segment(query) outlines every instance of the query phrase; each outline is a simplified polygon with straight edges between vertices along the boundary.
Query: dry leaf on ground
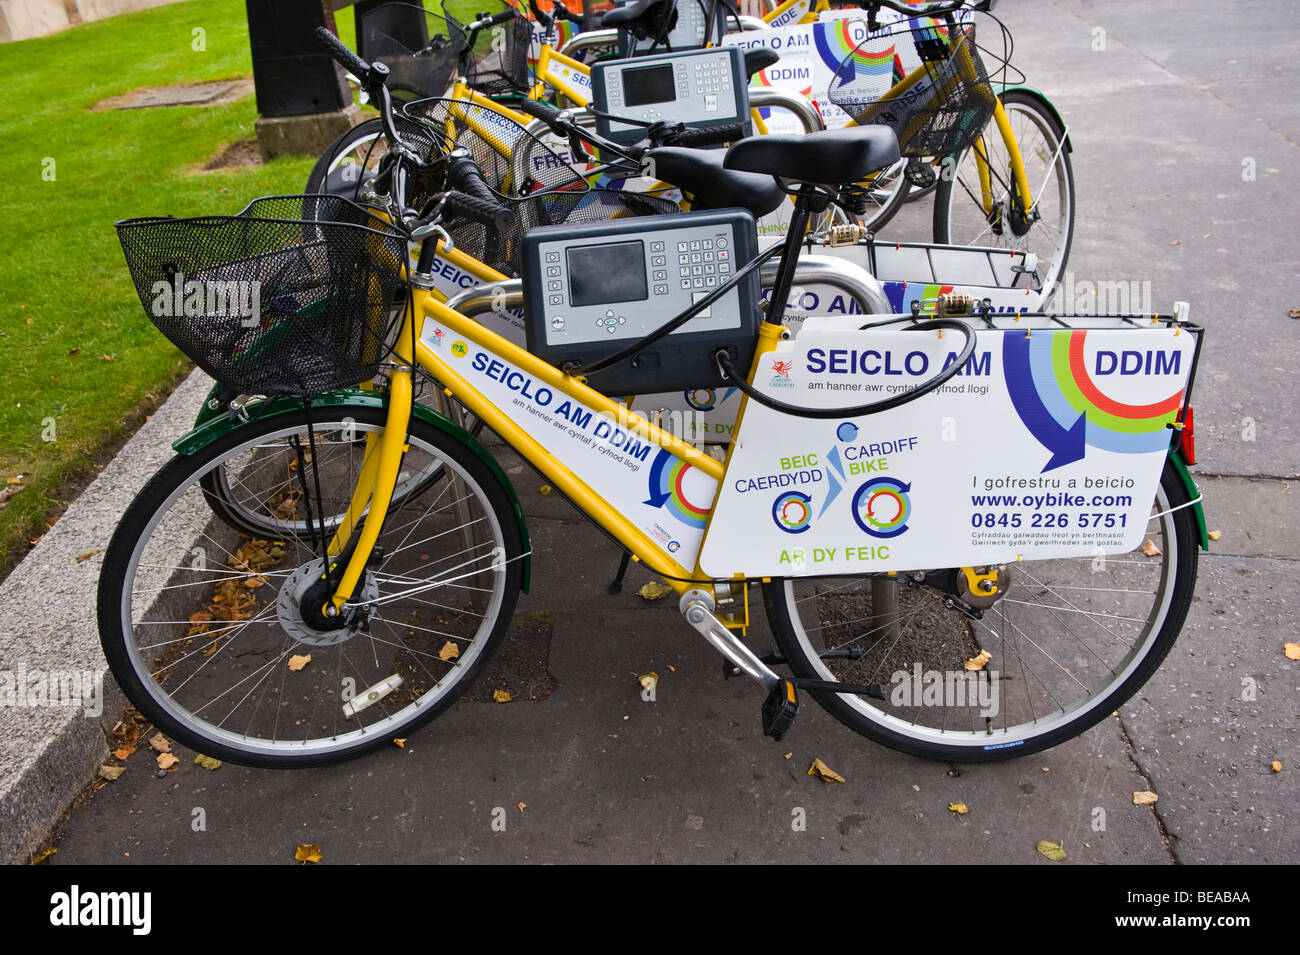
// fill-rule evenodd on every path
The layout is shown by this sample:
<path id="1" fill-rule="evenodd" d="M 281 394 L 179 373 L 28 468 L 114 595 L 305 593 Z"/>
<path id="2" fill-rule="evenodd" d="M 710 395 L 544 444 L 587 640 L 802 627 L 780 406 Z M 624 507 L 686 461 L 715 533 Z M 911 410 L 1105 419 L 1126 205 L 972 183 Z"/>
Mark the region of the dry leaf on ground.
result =
<path id="1" fill-rule="evenodd" d="M 958 815 L 963 815 L 968 814 L 969 810 L 965 803 L 949 803 L 948 809 L 952 812 Z"/>
<path id="2" fill-rule="evenodd" d="M 1135 791 L 1133 794 L 1133 805 L 1148 805 L 1153 804 L 1158 801 L 1158 796 L 1155 792 L 1149 791 Z"/>
<path id="3" fill-rule="evenodd" d="M 1142 544 L 1141 551 L 1148 556 L 1158 556 L 1162 555 L 1162 552 L 1152 539 L 1148 539 Z"/>
<path id="4" fill-rule="evenodd" d="M 1300 660 L 1300 643 L 1288 643 L 1284 645 L 1284 654 L 1288 660 Z"/>
<path id="5" fill-rule="evenodd" d="M 539 487 L 539 492 L 542 496 L 546 496 L 550 494 L 553 488 L 549 485 L 543 485 Z"/>
<path id="6" fill-rule="evenodd" d="M 1300 309 L 1290 309 L 1288 315 L 1292 318 L 1300 318 Z"/>
<path id="7" fill-rule="evenodd" d="M 440 660 L 447 661 L 457 658 L 460 654 L 458 647 L 452 640 L 447 640 L 438 655 Z"/>
<path id="8" fill-rule="evenodd" d="M 109 781 L 113 781 L 119 778 L 125 771 L 126 766 L 115 766 L 101 765 L 98 772 L 99 776 Z"/>
<path id="9" fill-rule="evenodd" d="M 966 660 L 964 664 L 965 669 L 969 671 L 981 671 L 984 667 L 991 659 L 991 653 L 986 649 L 981 649 L 980 653 L 974 657 Z"/>
<path id="10" fill-rule="evenodd" d="M 113 757 L 119 760 L 124 761 L 133 753 L 135 752 L 137 747 L 132 744 L 128 744 L 120 747 L 112 752 Z"/>
<path id="11" fill-rule="evenodd" d="M 1038 852 L 1050 860 L 1056 862 L 1064 861 L 1068 855 L 1060 844 L 1044 840 L 1038 842 L 1035 847 Z"/>
<path id="12" fill-rule="evenodd" d="M 1278 760 L 1273 760 L 1270 767 L 1272 772 L 1277 773 L 1281 772 L 1283 768 L 1283 764 Z"/>
<path id="13" fill-rule="evenodd" d="M 831 769 L 819 758 L 815 758 L 812 763 L 808 771 L 808 775 L 812 775 L 817 777 L 828 783 L 835 782 L 843 784 L 847 781 L 840 775 Z"/>
<path id="14" fill-rule="evenodd" d="M 161 753 L 157 758 L 157 764 L 160 769 L 167 770 L 171 768 L 179 762 L 179 758 L 171 753 Z"/>
<path id="15" fill-rule="evenodd" d="M 644 690 L 653 690 L 657 685 L 659 677 L 656 671 L 650 671 L 637 677 L 639 683 Z"/>
<path id="16" fill-rule="evenodd" d="M 322 860 L 323 854 L 318 844 L 299 844 L 296 849 L 294 856 L 295 860 L 301 862 L 319 863 Z"/>
<path id="17" fill-rule="evenodd" d="M 305 654 L 303 655 L 294 655 L 289 657 L 288 662 L 288 669 L 295 672 L 300 671 L 311 662 L 311 654 Z"/>
<path id="18" fill-rule="evenodd" d="M 671 588 L 658 580 L 652 580 L 643 586 L 637 591 L 638 595 L 644 599 L 649 600 L 657 600 L 671 593 Z"/>
<path id="19" fill-rule="evenodd" d="M 168 753 L 171 749 L 170 742 L 161 734 L 157 734 L 148 741 L 151 748 L 160 753 Z"/>
<path id="20" fill-rule="evenodd" d="M 210 771 L 216 770 L 222 765 L 222 761 L 213 757 L 200 754 L 196 756 L 194 763 L 199 766 Z"/>
<path id="21" fill-rule="evenodd" d="M 526 808 L 527 803 L 521 801 L 517 804 L 520 812 L 523 813 Z"/>
<path id="22" fill-rule="evenodd" d="M 394 738 L 393 743 L 399 748 L 404 749 L 407 738 Z"/>
<path id="23" fill-rule="evenodd" d="M 498 689 L 493 691 L 493 700 L 497 703 L 507 703 L 511 701 L 512 697 L 509 691 Z"/>
<path id="24" fill-rule="evenodd" d="M 1210 540 L 1215 541 L 1219 540 L 1222 536 L 1221 532 L 1217 530 L 1211 530 L 1207 532 L 1207 536 Z"/>

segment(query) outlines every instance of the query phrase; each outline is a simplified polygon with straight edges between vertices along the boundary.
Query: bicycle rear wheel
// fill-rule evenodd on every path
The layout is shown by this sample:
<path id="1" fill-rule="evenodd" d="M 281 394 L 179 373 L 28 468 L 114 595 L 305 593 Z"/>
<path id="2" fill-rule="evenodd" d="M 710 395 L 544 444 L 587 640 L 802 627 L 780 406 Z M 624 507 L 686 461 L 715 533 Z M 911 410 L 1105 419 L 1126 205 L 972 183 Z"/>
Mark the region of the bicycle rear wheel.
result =
<path id="1" fill-rule="evenodd" d="M 1167 463 L 1142 546 L 1125 555 L 1015 563 L 1000 571 L 999 594 L 975 621 L 947 605 L 948 593 L 915 581 L 914 575 L 776 580 L 764 588 L 773 633 L 792 670 L 799 677 L 878 686 L 883 698 L 816 691 L 810 695 L 841 722 L 876 742 L 913 755 L 955 761 L 993 761 L 1037 752 L 1076 736 L 1111 713 L 1149 679 L 1173 645 L 1190 606 L 1198 559 L 1195 519 L 1179 474 Z M 982 672 L 966 667 L 987 652 Z"/>
<path id="2" fill-rule="evenodd" d="M 420 420 L 412 420 L 403 476 L 437 474 L 419 490 L 394 501 L 371 563 L 335 630 L 314 626 L 302 608 L 316 605 L 311 588 L 321 575 L 323 547 L 306 516 L 343 514 L 363 464 L 367 435 L 383 431 L 383 410 L 351 407 L 314 413 L 311 436 L 302 410 L 255 420 L 192 456 L 177 456 L 147 484 L 125 514 L 105 555 L 97 602 L 101 639 L 111 669 L 128 698 L 164 732 L 202 753 L 249 765 L 284 767 L 330 764 L 392 743 L 437 716 L 467 687 L 504 639 L 521 582 L 521 534 L 507 493 L 485 463 L 454 438 Z M 299 517 L 277 537 L 257 538 L 214 518 L 203 480 L 218 471 L 246 511 Z M 292 482 L 268 483 L 260 477 L 272 471 L 293 475 Z M 267 486 L 296 487 L 296 493 L 265 496 Z"/>
<path id="3" fill-rule="evenodd" d="M 1037 277 L 1044 291 L 1049 291 L 1062 275 L 1071 247 L 1074 219 L 1074 179 L 1069 154 L 1063 144 L 1064 130 L 1038 97 L 1013 89 L 1000 96 L 1025 167 L 1029 188 L 1034 191 L 1034 207 L 1026 217 L 1023 202 L 1012 196 L 1014 181 L 1010 166 L 1010 150 L 993 121 L 973 147 L 946 161 L 935 192 L 933 230 L 935 242 L 963 246 L 1002 247 L 1038 255 Z M 992 196 L 992 210 L 984 209 L 977 152 L 986 157 Z"/>

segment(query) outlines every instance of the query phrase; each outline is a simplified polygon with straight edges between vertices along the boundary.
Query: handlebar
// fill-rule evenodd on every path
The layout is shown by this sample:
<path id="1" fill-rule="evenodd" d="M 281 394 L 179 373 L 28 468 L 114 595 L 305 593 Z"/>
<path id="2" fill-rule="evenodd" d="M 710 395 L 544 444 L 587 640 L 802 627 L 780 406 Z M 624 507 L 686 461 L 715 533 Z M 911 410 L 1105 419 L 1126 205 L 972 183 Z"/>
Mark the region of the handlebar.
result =
<path id="1" fill-rule="evenodd" d="M 664 145 L 684 147 L 695 147 L 718 146 L 744 138 L 746 133 L 745 124 L 729 124 L 727 125 L 703 129 L 684 129 L 679 132 L 673 131 L 663 137 Z"/>
<path id="2" fill-rule="evenodd" d="M 475 196 L 460 192 L 453 191 L 446 193 L 442 207 L 445 213 L 471 220 L 498 231 L 508 231 L 514 227 L 515 219 L 513 211 L 503 206 L 495 200 L 487 201 Z"/>

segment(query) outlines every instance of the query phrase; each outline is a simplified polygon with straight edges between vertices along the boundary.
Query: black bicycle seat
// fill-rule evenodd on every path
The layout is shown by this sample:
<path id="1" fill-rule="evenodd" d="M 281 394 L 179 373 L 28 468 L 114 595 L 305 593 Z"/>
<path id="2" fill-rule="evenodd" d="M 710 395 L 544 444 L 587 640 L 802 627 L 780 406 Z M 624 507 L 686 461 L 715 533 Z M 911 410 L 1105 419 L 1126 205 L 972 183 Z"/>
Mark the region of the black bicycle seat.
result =
<path id="1" fill-rule="evenodd" d="M 744 63 L 746 74 L 750 78 L 779 61 L 780 55 L 772 49 L 765 47 L 756 47 L 745 52 L 744 57 Z"/>
<path id="2" fill-rule="evenodd" d="M 645 156 L 654 162 L 654 176 L 691 194 L 693 209 L 747 208 L 758 218 L 776 210 L 787 196 L 770 175 L 758 175 L 724 168 L 724 156 L 720 150 L 704 150 L 673 147 L 661 147 L 645 151 Z"/>
<path id="3" fill-rule="evenodd" d="M 873 125 L 821 131 L 800 135 L 767 135 L 750 137 L 732 145 L 725 155 L 724 165 L 727 170 L 762 174 L 821 185 L 840 185 L 855 182 L 898 161 L 900 154 L 897 138 L 893 130 L 885 126 Z"/>
<path id="4" fill-rule="evenodd" d="M 633 0 L 633 2 L 610 11 L 603 16 L 601 23 L 602 27 L 628 30 L 640 39 L 644 39 L 659 32 L 670 12 L 675 16 L 676 8 L 670 0 Z"/>

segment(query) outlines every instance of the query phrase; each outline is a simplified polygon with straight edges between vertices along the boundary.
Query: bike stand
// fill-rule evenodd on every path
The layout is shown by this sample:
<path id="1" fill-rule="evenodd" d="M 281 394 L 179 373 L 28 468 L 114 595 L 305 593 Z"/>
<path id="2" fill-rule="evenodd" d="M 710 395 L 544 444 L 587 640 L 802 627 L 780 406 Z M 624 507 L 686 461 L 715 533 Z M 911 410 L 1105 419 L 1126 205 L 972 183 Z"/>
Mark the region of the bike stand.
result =
<path id="1" fill-rule="evenodd" d="M 630 564 L 631 554 L 629 551 L 624 551 L 621 557 L 619 568 L 613 581 L 608 585 L 607 590 L 609 594 L 617 594 L 621 592 L 625 576 Z"/>

